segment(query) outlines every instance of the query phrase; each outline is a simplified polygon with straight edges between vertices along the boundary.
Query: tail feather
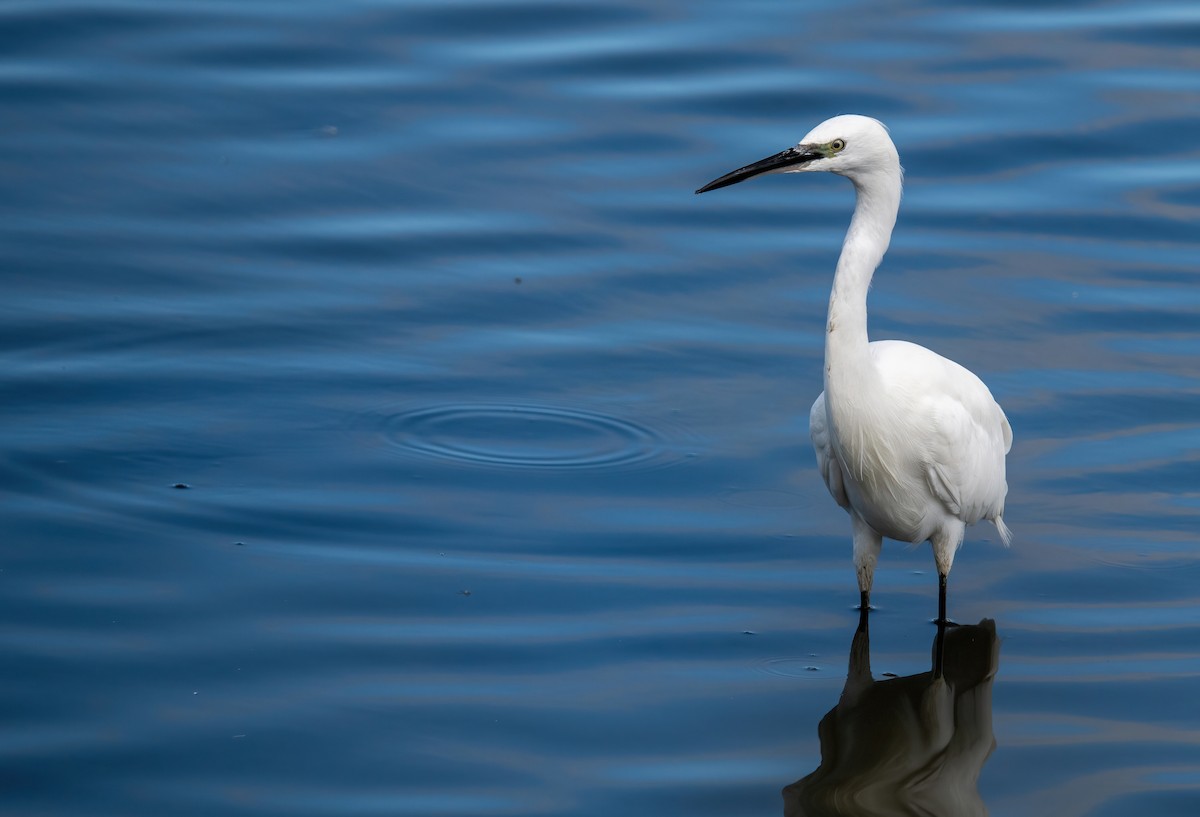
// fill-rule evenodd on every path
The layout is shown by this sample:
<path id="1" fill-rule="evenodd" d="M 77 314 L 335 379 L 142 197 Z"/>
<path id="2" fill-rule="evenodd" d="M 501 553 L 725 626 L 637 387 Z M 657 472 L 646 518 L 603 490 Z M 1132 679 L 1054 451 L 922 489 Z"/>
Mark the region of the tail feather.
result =
<path id="1" fill-rule="evenodd" d="M 1012 540 L 1013 535 L 1011 530 L 1005 524 L 1001 515 L 997 515 L 993 520 L 998 532 L 1005 547 L 1009 546 Z"/>

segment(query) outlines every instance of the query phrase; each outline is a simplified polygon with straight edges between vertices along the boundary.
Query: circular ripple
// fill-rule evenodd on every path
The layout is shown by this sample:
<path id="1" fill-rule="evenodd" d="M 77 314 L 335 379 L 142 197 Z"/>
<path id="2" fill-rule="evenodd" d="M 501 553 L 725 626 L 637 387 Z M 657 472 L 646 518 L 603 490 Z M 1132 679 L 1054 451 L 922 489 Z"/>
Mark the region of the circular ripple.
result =
<path id="1" fill-rule="evenodd" d="M 390 416 L 384 427 L 389 442 L 407 454 L 484 466 L 530 469 L 585 469 L 643 467 L 675 460 L 658 434 L 644 426 L 596 412 L 558 407 L 496 403 L 430 406 Z"/>
<path id="2" fill-rule="evenodd" d="M 758 669 L 768 674 L 790 678 L 810 680 L 827 681 L 835 677 L 824 664 L 816 662 L 816 658 L 782 657 L 764 659 L 758 663 Z"/>

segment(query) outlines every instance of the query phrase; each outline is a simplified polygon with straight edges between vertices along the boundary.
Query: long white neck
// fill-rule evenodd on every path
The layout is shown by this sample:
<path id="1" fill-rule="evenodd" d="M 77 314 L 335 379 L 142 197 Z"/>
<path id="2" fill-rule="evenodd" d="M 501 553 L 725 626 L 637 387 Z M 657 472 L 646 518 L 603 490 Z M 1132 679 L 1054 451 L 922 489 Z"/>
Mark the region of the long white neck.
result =
<path id="1" fill-rule="evenodd" d="M 882 171 L 854 179 L 856 191 L 856 206 L 838 262 L 829 305 L 825 357 L 825 386 L 827 395 L 841 391 L 841 384 L 857 385 L 860 391 L 865 381 L 875 376 L 869 360 L 866 300 L 872 278 L 888 247 L 897 216 L 902 186 L 898 162 L 894 172 Z"/>

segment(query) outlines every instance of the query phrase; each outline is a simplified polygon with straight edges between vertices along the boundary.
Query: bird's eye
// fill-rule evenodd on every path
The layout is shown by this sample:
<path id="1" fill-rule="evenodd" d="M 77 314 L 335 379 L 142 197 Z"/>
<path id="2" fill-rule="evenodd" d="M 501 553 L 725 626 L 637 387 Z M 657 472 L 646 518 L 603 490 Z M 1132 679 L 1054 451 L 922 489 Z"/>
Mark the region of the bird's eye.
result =
<path id="1" fill-rule="evenodd" d="M 830 147 L 833 152 L 841 152 L 845 148 L 846 144 L 843 139 L 835 139 L 830 143 Z"/>

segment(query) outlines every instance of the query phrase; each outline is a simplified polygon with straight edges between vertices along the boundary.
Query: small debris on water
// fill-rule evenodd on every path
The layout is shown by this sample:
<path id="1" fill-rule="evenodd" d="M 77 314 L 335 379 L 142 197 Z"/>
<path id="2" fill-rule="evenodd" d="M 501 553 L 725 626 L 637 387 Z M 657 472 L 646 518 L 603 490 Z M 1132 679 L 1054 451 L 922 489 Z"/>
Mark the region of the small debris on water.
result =
<path id="1" fill-rule="evenodd" d="M 745 635 L 757 635 L 756 631 L 748 630 L 744 630 L 743 633 Z"/>
<path id="2" fill-rule="evenodd" d="M 514 277 L 514 284 L 520 285 L 522 282 L 522 278 L 520 277 Z"/>
<path id="3" fill-rule="evenodd" d="M 885 677 L 894 678 L 898 677 L 898 675 L 894 673 L 890 672 L 885 672 L 881 674 Z"/>
<path id="4" fill-rule="evenodd" d="M 464 589 L 459 591 L 460 594 L 466 596 L 470 596 L 472 593 L 472 591 L 468 589 Z"/>
<path id="5" fill-rule="evenodd" d="M 245 546 L 245 542 L 237 541 L 233 543 L 236 546 Z"/>
<path id="6" fill-rule="evenodd" d="M 231 737 L 234 739 L 244 739 L 246 736 L 246 734 L 238 734 Z"/>
<path id="7" fill-rule="evenodd" d="M 820 668 L 816 666 L 811 666 L 811 665 L 805 667 L 806 671 L 815 672 L 820 671 Z"/>
<path id="8" fill-rule="evenodd" d="M 178 482 L 180 483 L 176 483 L 171 487 L 182 490 L 185 489 L 190 489 L 190 485 L 186 483 Z"/>
<path id="9" fill-rule="evenodd" d="M 339 130 L 337 126 L 331 125 L 325 125 L 318 130 L 319 134 L 326 137 L 334 137 L 339 134 Z"/>

